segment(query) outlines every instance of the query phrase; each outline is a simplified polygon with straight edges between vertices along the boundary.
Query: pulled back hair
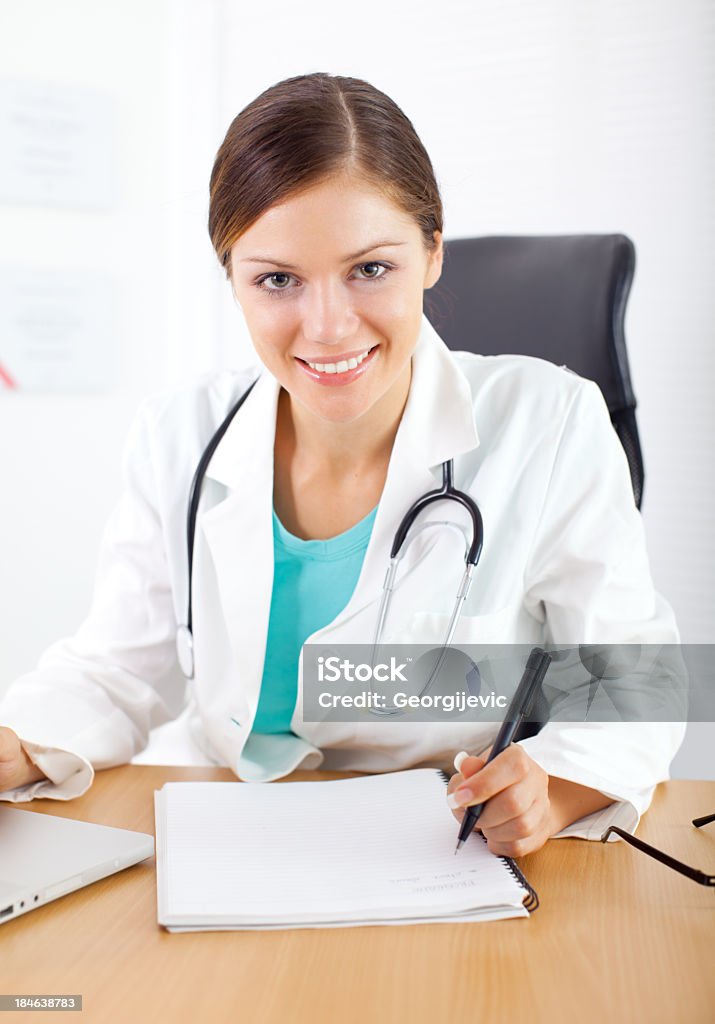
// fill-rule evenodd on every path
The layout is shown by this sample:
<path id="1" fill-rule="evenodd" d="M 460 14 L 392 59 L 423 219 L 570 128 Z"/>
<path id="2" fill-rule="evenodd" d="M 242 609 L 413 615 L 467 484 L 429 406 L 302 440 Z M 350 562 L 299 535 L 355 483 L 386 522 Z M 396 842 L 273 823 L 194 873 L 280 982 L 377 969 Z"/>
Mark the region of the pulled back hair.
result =
<path id="1" fill-rule="evenodd" d="M 335 175 L 350 174 L 371 186 L 413 218 L 422 232 L 427 251 L 434 250 L 434 231 L 443 232 L 443 208 L 431 161 L 410 120 L 388 96 L 362 79 L 316 73 L 288 78 L 270 87 L 250 103 L 234 118 L 218 151 L 210 179 L 209 234 L 219 260 L 229 278 L 231 274 L 230 249 L 237 239 L 270 207 Z"/>

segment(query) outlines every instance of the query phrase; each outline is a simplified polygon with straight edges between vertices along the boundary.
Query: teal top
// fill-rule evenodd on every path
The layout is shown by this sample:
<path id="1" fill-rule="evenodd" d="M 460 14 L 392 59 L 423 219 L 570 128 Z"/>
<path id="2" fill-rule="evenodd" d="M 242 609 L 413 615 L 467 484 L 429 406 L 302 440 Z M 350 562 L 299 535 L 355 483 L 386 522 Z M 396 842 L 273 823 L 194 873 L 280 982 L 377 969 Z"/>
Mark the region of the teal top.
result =
<path id="1" fill-rule="evenodd" d="M 347 604 L 357 583 L 378 507 L 349 530 L 327 540 L 302 540 L 288 532 L 273 511 L 274 577 L 264 667 L 258 707 L 252 731 L 256 733 L 288 733 L 297 698 L 298 671 L 301 648 L 308 637 L 334 620 Z"/>

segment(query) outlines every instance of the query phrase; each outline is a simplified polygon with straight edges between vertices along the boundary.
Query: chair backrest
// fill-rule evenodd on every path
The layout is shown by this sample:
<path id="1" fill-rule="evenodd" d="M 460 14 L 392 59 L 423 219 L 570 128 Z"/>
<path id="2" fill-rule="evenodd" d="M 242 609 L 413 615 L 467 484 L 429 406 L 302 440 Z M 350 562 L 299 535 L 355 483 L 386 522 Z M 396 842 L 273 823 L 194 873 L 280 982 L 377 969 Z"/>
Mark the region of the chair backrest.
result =
<path id="1" fill-rule="evenodd" d="M 635 248 L 627 236 L 605 235 L 481 237 L 446 241 L 442 277 L 433 288 L 425 292 L 425 314 L 451 349 L 486 354 L 524 354 L 542 357 L 595 381 L 600 387 L 628 460 L 636 505 L 641 508 L 644 470 L 635 414 L 636 401 L 631 382 L 624 332 L 625 311 L 635 266 Z"/>

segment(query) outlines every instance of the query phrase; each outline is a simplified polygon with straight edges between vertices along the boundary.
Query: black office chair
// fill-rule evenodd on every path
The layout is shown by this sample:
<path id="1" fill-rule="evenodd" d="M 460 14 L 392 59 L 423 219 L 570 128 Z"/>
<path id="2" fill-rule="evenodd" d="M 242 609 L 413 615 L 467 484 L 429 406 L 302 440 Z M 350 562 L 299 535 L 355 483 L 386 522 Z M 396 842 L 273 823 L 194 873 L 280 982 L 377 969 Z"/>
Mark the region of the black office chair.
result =
<path id="1" fill-rule="evenodd" d="M 485 354 L 526 354 L 548 359 L 594 381 L 600 386 L 616 430 L 627 455 L 636 506 L 641 507 L 644 478 L 643 462 L 635 415 L 636 401 L 631 382 L 624 333 L 625 310 L 635 267 L 635 249 L 629 238 L 620 235 L 518 236 L 457 239 L 446 242 L 443 270 L 439 282 L 425 293 L 424 312 L 450 349 Z"/>
<path id="2" fill-rule="evenodd" d="M 452 351 L 471 351 L 485 355 L 520 354 L 542 357 L 595 381 L 601 388 L 614 425 L 627 455 L 636 506 L 640 509 L 643 490 L 644 470 L 635 414 L 636 402 L 631 383 L 624 333 L 625 310 L 635 267 L 634 244 L 625 235 L 583 235 L 579 236 L 516 236 L 458 239 L 446 242 L 442 276 L 436 285 L 425 293 L 424 309 L 429 320 Z M 515 740 L 535 735 L 549 717 L 543 696 L 538 697 L 530 719 L 519 726 Z"/>

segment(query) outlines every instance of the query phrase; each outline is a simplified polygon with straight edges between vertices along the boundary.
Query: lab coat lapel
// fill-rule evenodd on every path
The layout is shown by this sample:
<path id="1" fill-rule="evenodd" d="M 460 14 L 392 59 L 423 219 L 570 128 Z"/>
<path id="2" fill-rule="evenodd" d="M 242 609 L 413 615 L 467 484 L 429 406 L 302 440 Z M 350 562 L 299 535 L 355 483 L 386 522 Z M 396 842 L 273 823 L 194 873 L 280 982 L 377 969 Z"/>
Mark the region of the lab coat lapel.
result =
<path id="1" fill-rule="evenodd" d="M 226 486 L 225 497 L 199 518 L 198 528 L 203 530 L 214 566 L 221 603 L 221 611 L 229 637 L 238 686 L 231 696 L 234 704 L 239 691 L 252 719 L 258 702 L 264 661 L 273 582 L 273 454 L 279 385 L 269 373 L 263 372 L 219 444 L 207 470 L 206 477 Z"/>
<path id="2" fill-rule="evenodd" d="M 479 443 L 473 412 L 471 388 L 446 346 L 428 320 L 423 314 L 422 326 L 413 359 L 410 393 L 394 443 L 386 480 L 359 580 L 348 604 L 329 628 L 341 625 L 371 602 L 377 602 L 380 597 L 394 536 L 408 508 L 417 498 L 442 484 L 442 462 L 473 450 Z M 404 579 L 434 543 L 434 538 L 423 536 L 416 539 L 410 546 L 400 567 L 399 578 Z M 354 637 L 354 642 L 372 643 L 373 633 Z M 440 507 L 447 510 L 439 515 L 449 515 L 449 504 Z"/>

